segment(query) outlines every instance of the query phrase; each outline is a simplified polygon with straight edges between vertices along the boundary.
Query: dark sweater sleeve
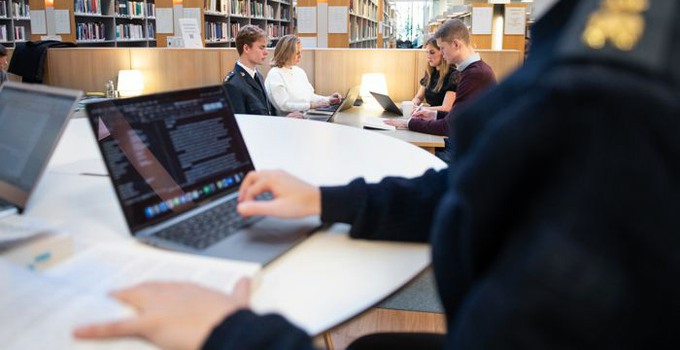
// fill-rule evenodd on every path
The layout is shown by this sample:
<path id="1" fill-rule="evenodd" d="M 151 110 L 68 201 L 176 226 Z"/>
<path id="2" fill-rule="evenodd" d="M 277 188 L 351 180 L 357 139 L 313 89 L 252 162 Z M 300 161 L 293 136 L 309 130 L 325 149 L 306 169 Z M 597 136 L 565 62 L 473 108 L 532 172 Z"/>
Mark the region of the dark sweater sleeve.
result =
<path id="1" fill-rule="evenodd" d="M 346 186 L 326 187 L 321 187 L 322 207 L 321 219 L 325 222 L 339 222 L 353 224 L 350 233 L 350 237 L 378 240 L 421 242 L 429 241 L 429 234 L 435 209 L 441 197 L 448 187 L 447 169 L 437 171 L 430 169 L 422 176 L 411 179 L 396 177 L 387 177 L 377 184 L 368 184 L 362 179 L 356 179 Z"/>
<path id="2" fill-rule="evenodd" d="M 219 325 L 215 327 L 202 347 L 203 350 L 247 350 L 251 349 L 262 350 L 309 350 L 313 349 L 311 338 L 302 330 L 296 327 L 280 315 L 272 314 L 260 316 L 249 310 L 241 310 L 224 319 Z"/>

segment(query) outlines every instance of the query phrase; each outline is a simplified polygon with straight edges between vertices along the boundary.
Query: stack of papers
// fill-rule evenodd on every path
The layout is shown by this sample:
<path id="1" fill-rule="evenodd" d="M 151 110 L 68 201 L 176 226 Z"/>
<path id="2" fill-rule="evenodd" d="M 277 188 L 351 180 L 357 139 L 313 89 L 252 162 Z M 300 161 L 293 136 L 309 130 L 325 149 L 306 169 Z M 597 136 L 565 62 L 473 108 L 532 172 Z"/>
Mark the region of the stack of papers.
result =
<path id="1" fill-rule="evenodd" d="M 394 126 L 388 125 L 383 122 L 386 120 L 391 120 L 388 118 L 372 117 L 368 116 L 364 116 L 363 115 L 362 120 L 363 127 L 368 128 L 384 130 L 394 130 L 397 128 Z"/>

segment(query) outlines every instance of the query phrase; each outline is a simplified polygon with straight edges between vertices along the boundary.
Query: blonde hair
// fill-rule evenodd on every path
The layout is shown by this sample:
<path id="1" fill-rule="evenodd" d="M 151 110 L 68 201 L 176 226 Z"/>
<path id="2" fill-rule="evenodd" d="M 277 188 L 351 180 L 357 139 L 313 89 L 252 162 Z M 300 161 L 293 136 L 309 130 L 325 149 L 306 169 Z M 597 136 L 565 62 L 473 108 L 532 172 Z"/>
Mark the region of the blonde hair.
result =
<path id="1" fill-rule="evenodd" d="M 439 65 L 439 76 L 438 80 L 434 89 L 435 92 L 439 92 L 443 87 L 445 78 L 450 70 L 450 66 L 442 57 L 441 61 Z M 428 63 L 427 69 L 425 74 L 426 82 L 425 86 L 429 87 L 431 82 L 432 76 L 436 68 L 431 66 Z M 435 37 L 428 39 L 424 46 L 426 47 L 429 45 L 439 51 L 440 49 L 436 42 Z"/>
<path id="2" fill-rule="evenodd" d="M 280 68 L 286 65 L 296 53 L 297 44 L 301 42 L 299 38 L 294 35 L 286 35 L 281 37 L 277 44 L 275 48 L 274 55 L 271 61 L 271 66 L 279 67 Z"/>

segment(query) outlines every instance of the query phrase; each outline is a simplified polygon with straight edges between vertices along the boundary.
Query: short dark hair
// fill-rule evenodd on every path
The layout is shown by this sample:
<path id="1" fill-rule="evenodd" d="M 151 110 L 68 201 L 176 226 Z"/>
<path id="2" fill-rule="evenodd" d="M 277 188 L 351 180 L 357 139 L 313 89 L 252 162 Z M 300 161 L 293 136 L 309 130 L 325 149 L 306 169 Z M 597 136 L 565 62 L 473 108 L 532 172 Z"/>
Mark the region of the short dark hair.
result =
<path id="1" fill-rule="evenodd" d="M 470 45 L 470 34 L 468 30 L 466 25 L 459 19 L 450 19 L 445 21 L 435 33 L 434 35 L 435 39 L 439 39 L 446 42 L 453 42 L 454 38 L 463 41 L 466 45 Z"/>
<path id="2" fill-rule="evenodd" d="M 255 25 L 244 25 L 238 32 L 236 39 L 235 39 L 237 51 L 240 57 L 244 50 L 244 45 L 252 46 L 253 43 L 257 41 L 261 38 L 266 38 L 266 33 L 259 27 Z"/>
<path id="3" fill-rule="evenodd" d="M 0 44 L 0 56 L 6 56 L 8 55 L 8 51 L 7 50 L 4 46 Z"/>

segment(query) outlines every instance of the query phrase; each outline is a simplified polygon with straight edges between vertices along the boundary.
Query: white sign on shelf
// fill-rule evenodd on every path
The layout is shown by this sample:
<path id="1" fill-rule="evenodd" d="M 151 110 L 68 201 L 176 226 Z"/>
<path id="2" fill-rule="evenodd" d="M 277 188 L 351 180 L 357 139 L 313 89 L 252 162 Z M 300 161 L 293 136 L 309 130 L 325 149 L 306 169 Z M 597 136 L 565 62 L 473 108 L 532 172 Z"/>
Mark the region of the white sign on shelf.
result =
<path id="1" fill-rule="evenodd" d="M 30 10 L 30 20 L 31 30 L 32 34 L 47 34 L 46 23 L 45 10 Z"/>
<path id="2" fill-rule="evenodd" d="M 316 33 L 316 7 L 297 7 L 298 23 L 298 33 Z"/>
<path id="3" fill-rule="evenodd" d="M 328 6 L 328 33 L 347 33 L 348 21 L 348 15 L 347 10 L 349 9 L 345 6 Z"/>
<path id="4" fill-rule="evenodd" d="M 471 34 L 492 34 L 492 27 L 493 7 L 472 7 L 472 25 Z"/>
<path id="5" fill-rule="evenodd" d="M 69 10 L 55 10 L 55 20 L 56 34 L 70 34 L 71 32 L 70 19 Z"/>
<path id="6" fill-rule="evenodd" d="M 504 34 L 509 35 L 524 35 L 526 32 L 526 15 L 524 7 L 505 7 L 505 17 Z"/>
<path id="7" fill-rule="evenodd" d="M 179 23 L 185 48 L 202 48 L 203 46 L 198 21 L 194 18 L 180 18 Z"/>
<path id="8" fill-rule="evenodd" d="M 169 34 L 174 33 L 173 22 L 173 8 L 156 8 L 156 27 L 157 33 L 162 34 Z"/>

